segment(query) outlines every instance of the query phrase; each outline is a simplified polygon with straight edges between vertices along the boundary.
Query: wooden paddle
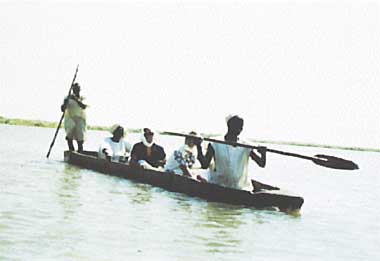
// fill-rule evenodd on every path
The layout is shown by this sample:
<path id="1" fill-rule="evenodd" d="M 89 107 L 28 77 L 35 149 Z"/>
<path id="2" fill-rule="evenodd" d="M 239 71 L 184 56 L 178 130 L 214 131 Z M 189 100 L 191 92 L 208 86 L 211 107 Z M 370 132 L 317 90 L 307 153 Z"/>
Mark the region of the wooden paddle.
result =
<path id="1" fill-rule="evenodd" d="M 294 153 L 288 152 L 267 148 L 266 151 L 269 152 L 287 156 L 295 157 L 303 159 L 310 160 L 316 164 L 321 166 L 335 169 L 348 170 L 352 170 L 359 169 L 358 165 L 352 161 L 341 158 L 336 157 L 327 155 L 319 154 L 312 157 Z M 230 145 L 234 146 L 238 146 L 253 149 L 257 149 L 260 147 L 246 144 L 218 140 L 210 138 L 201 138 L 205 141 L 213 142 Z M 199 136 L 185 134 L 173 132 L 166 132 L 166 131 L 161 134 L 175 136 L 200 138 Z"/>
<path id="2" fill-rule="evenodd" d="M 53 139 L 50 146 L 49 150 L 46 156 L 48 159 L 52 148 L 54 144 L 60 128 L 63 120 L 64 118 L 65 112 L 64 110 L 61 117 L 57 128 Z M 79 68 L 79 64 L 78 64 L 76 69 L 75 74 L 70 87 L 68 94 L 68 96 L 70 96 L 77 74 Z"/>

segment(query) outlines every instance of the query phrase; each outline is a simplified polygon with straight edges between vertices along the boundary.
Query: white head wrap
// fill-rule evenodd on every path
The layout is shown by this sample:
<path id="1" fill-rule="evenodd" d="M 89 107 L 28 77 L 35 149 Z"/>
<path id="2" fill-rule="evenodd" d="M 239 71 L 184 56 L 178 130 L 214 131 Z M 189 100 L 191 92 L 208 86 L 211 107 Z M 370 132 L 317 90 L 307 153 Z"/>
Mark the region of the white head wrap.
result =
<path id="1" fill-rule="evenodd" d="M 141 136 L 141 140 L 146 147 L 150 147 L 154 144 L 155 136 L 153 136 L 152 141 L 151 143 L 148 143 L 145 137 L 144 133 L 144 129 L 142 129 Z M 155 133 L 155 131 L 151 129 L 150 129 L 152 133 Z"/>

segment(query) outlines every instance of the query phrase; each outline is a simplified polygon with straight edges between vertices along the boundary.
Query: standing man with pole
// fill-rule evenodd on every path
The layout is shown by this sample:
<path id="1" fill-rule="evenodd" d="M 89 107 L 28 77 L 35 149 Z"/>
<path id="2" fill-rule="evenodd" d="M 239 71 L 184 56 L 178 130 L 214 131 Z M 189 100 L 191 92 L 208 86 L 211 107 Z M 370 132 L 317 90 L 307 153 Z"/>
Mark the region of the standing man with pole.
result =
<path id="1" fill-rule="evenodd" d="M 64 125 L 66 133 L 66 138 L 68 145 L 70 151 L 74 151 L 73 139 L 77 141 L 78 148 L 78 152 L 83 152 L 83 145 L 87 128 L 86 119 L 86 115 L 85 110 L 87 107 L 87 105 L 83 103 L 84 97 L 80 95 L 81 86 L 77 83 L 73 83 L 73 94 L 68 95 L 65 99 L 61 107 L 61 111 L 65 113 L 64 121 Z"/>
<path id="2" fill-rule="evenodd" d="M 65 115 L 65 111 L 64 109 L 61 117 L 54 135 L 53 139 L 51 143 L 47 154 L 46 157 L 49 158 L 51 151 L 52 147 L 53 147 L 57 136 L 63 120 Z M 71 92 L 73 88 L 76 77 L 78 72 L 79 66 L 79 64 L 78 63 L 76 70 L 68 93 L 68 98 L 71 94 Z M 63 109 L 61 105 L 61 110 Z M 72 145 L 72 142 L 71 143 Z M 83 143 L 82 144 L 83 146 Z"/>

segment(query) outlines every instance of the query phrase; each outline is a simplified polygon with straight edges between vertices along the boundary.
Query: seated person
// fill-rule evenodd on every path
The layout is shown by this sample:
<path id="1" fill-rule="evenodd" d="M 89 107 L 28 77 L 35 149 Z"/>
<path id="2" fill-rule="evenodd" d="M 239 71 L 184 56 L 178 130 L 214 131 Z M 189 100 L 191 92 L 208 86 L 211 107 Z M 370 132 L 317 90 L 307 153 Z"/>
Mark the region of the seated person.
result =
<path id="1" fill-rule="evenodd" d="M 199 175 L 193 170 L 197 168 L 200 169 L 202 164 L 197 160 L 198 156 L 197 148 L 195 145 L 195 141 L 197 133 L 193 131 L 188 134 L 195 137 L 185 137 L 185 144 L 183 145 L 171 155 L 168 161 L 165 166 L 165 170 L 174 174 L 186 176 L 191 178 L 196 179 L 202 182 L 206 182 L 206 180 Z"/>
<path id="2" fill-rule="evenodd" d="M 126 162 L 128 158 L 129 154 L 131 150 L 131 145 L 124 140 L 124 128 L 117 124 L 116 124 L 111 127 L 110 132 L 114 136 L 105 138 L 101 145 L 99 146 L 98 157 L 105 159 L 109 158 L 111 161 L 115 161 Z"/>
<path id="3" fill-rule="evenodd" d="M 163 147 L 160 146 L 154 143 L 154 132 L 148 128 L 144 128 L 142 133 L 141 142 L 135 144 L 132 149 L 131 156 L 131 162 L 130 160 L 131 165 L 137 165 L 141 166 L 146 169 L 154 169 L 161 168 L 165 165 L 166 161 L 165 159 L 166 155 L 164 151 Z"/>

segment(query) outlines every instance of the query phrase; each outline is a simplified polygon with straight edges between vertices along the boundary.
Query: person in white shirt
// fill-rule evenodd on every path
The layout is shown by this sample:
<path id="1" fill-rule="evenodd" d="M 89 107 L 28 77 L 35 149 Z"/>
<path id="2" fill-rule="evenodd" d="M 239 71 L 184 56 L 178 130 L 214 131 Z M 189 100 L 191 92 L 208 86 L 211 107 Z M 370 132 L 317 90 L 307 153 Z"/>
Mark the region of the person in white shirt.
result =
<path id="1" fill-rule="evenodd" d="M 193 131 L 188 134 L 195 137 L 185 137 L 185 144 L 178 149 L 174 151 L 167 162 L 165 166 L 165 171 L 167 171 L 179 175 L 181 175 L 196 179 L 202 182 L 206 182 L 206 180 L 199 175 L 194 169 L 200 169 L 201 165 L 198 159 L 198 154 L 197 149 L 195 145 L 195 140 L 197 136 L 196 132 Z"/>
<path id="2" fill-rule="evenodd" d="M 110 131 L 113 136 L 105 138 L 99 148 L 98 154 L 99 158 L 108 159 L 112 161 L 121 162 L 125 162 L 128 160 L 129 154 L 131 150 L 131 145 L 124 140 L 124 128 L 117 124 L 116 124 L 111 127 Z"/>
<path id="3" fill-rule="evenodd" d="M 200 161 L 203 169 L 209 168 L 209 173 L 208 182 L 231 188 L 249 191 L 253 191 L 253 185 L 248 175 L 248 162 L 250 158 L 257 163 L 260 167 L 264 168 L 266 164 L 266 147 L 260 147 L 257 151 L 260 155 L 260 156 L 253 150 L 247 148 L 223 144 L 214 142 L 209 144 L 205 155 L 203 156 L 201 144 L 202 140 L 197 140 L 198 158 Z M 239 140 L 239 136 L 243 129 L 243 119 L 237 115 L 229 115 L 226 119 L 228 130 L 224 137 L 224 141 L 231 142 L 235 142 L 245 143 Z M 210 162 L 213 158 L 214 162 L 214 166 L 210 167 Z"/>

